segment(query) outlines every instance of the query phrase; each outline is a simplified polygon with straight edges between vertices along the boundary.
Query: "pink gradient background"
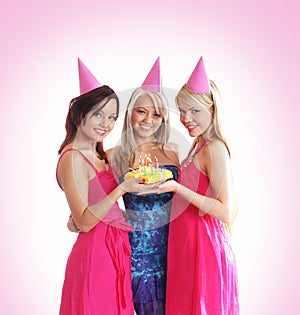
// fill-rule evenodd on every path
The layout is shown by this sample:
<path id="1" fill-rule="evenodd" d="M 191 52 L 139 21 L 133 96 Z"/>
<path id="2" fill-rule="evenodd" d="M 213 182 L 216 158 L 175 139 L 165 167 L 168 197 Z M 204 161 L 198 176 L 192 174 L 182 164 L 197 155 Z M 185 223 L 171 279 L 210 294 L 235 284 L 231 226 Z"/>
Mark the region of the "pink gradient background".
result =
<path id="1" fill-rule="evenodd" d="M 79 1 L 13 1 L 1 3 L 0 37 L 1 41 L 1 109 L 2 113 L 1 134 L 2 157 L 1 170 L 1 243 L 0 297 L 1 313 L 8 315 L 49 315 L 58 314 L 65 264 L 75 236 L 66 230 L 68 210 L 65 200 L 55 181 L 56 152 L 64 136 L 64 123 L 69 100 L 78 94 L 77 57 L 81 57 L 102 83 L 109 83 L 117 92 L 140 85 L 157 56 L 161 57 L 164 86 L 177 90 L 187 79 L 199 58 L 203 54 L 209 75 L 219 85 L 225 105 L 226 131 L 232 151 L 236 188 L 239 204 L 239 214 L 232 242 L 236 254 L 239 276 L 241 315 L 300 314 L 299 293 L 300 289 L 299 226 L 299 128 L 299 55 L 299 1 L 189 1 L 102 1 L 97 0 Z"/>

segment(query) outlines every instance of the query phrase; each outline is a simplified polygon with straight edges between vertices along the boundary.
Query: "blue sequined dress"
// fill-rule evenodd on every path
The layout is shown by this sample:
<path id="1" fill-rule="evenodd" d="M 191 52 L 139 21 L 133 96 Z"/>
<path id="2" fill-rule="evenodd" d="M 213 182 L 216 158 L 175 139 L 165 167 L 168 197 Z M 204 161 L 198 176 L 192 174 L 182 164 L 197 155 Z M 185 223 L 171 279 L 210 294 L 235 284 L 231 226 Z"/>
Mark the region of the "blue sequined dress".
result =
<path id="1" fill-rule="evenodd" d="M 154 194 L 146 195 L 138 195 L 126 193 L 123 198 L 128 218 L 127 222 L 134 227 L 134 231 L 129 233 L 129 238 L 132 249 L 132 286 L 135 310 L 138 315 L 165 315 L 166 276 L 167 250 L 170 212 L 173 193 L 166 193 L 159 195 Z M 178 176 L 178 170 L 176 166 L 171 165 L 162 166 L 172 171 L 173 175 L 173 179 L 177 180 Z"/>

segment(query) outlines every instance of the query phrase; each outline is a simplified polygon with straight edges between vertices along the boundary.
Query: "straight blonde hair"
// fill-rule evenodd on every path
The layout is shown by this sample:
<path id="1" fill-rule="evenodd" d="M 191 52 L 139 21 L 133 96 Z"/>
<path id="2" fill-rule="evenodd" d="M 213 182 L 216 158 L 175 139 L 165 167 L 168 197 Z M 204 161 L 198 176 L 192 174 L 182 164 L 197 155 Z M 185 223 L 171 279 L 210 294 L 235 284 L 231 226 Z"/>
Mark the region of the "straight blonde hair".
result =
<path id="1" fill-rule="evenodd" d="M 218 108 L 221 103 L 221 98 L 220 93 L 217 87 L 214 82 L 210 79 L 210 91 L 205 93 L 199 94 L 191 91 L 185 84 L 178 93 L 175 100 L 178 107 L 178 99 L 182 100 L 186 103 L 192 106 L 196 106 L 198 104 L 204 107 L 210 111 L 212 115 L 212 122 L 205 132 L 204 131 L 203 136 L 208 143 L 215 139 L 217 139 L 224 143 L 230 158 L 230 150 L 225 137 L 223 133 L 219 116 Z M 235 200 L 234 203 L 231 215 L 231 220 L 227 223 L 223 223 L 225 230 L 230 234 L 232 233 L 232 229 L 233 225 L 237 212 L 237 204 Z"/>
<path id="2" fill-rule="evenodd" d="M 132 167 L 135 159 L 135 150 L 137 149 L 137 145 L 135 139 L 134 132 L 132 124 L 132 112 L 139 97 L 144 95 L 148 95 L 151 99 L 156 110 L 162 117 L 162 121 L 161 125 L 154 135 L 156 142 L 162 144 L 162 149 L 164 153 L 164 146 L 168 141 L 170 133 L 169 112 L 167 98 L 163 92 L 153 92 L 147 91 L 141 88 L 136 88 L 132 94 L 128 104 L 126 110 L 121 138 L 121 144 L 114 149 L 112 153 L 112 165 L 116 173 L 123 174 L 130 168 Z"/>

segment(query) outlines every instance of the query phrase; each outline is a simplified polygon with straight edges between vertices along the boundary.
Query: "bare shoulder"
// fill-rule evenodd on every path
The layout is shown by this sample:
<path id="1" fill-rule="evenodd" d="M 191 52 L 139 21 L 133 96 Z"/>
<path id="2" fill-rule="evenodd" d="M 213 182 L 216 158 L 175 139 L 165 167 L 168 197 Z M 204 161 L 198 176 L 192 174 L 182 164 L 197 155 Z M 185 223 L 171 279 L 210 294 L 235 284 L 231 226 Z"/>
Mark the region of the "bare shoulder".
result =
<path id="1" fill-rule="evenodd" d="M 64 153 L 61 157 L 57 166 L 57 172 L 58 180 L 61 186 L 64 187 L 66 183 L 70 182 L 74 177 L 74 175 L 79 173 L 82 175 L 86 173 L 87 173 L 87 164 L 79 152 L 74 150 L 70 150 L 70 151 Z"/>
<path id="2" fill-rule="evenodd" d="M 221 140 L 215 139 L 207 145 L 207 150 L 204 151 L 212 156 L 223 157 L 225 158 L 229 156 L 227 149 L 225 145 Z"/>
<path id="3" fill-rule="evenodd" d="M 166 153 L 170 158 L 176 165 L 179 165 L 179 155 L 178 146 L 177 144 L 172 142 L 168 142 L 165 146 L 165 149 Z"/>
<path id="4" fill-rule="evenodd" d="M 178 153 L 178 145 L 176 143 L 172 142 L 169 142 L 165 145 L 166 149 L 166 150 L 175 151 L 173 152 Z"/>
<path id="5" fill-rule="evenodd" d="M 216 168 L 218 166 L 221 168 L 227 168 L 230 164 L 230 157 L 227 148 L 223 142 L 217 139 L 216 139 L 211 142 L 208 145 L 206 149 L 203 153 L 204 153 L 208 168 L 209 168 L 209 164 L 212 167 Z"/>
<path id="6" fill-rule="evenodd" d="M 71 150 L 64 153 L 63 151 L 59 162 L 58 169 L 63 168 L 74 168 L 74 166 L 85 167 L 86 165 L 85 161 L 81 155 L 77 150 Z"/>

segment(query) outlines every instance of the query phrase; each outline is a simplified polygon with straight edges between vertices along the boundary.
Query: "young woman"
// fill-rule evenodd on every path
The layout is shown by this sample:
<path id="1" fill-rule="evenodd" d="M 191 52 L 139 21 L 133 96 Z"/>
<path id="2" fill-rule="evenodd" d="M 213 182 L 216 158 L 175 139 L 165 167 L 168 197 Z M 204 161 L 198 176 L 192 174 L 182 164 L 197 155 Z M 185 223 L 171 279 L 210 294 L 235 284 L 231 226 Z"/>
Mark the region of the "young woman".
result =
<path id="1" fill-rule="evenodd" d="M 118 185 L 115 179 L 103 148 L 103 140 L 113 128 L 119 112 L 119 101 L 113 90 L 109 86 L 99 84 L 79 59 L 79 69 L 81 76 L 81 95 L 71 100 L 66 121 L 66 137 L 59 150 L 60 156 L 57 167 L 57 179 L 66 196 L 71 212 L 72 218 L 80 232 L 68 259 L 61 299 L 60 315 L 88 315 L 105 314 L 134 315 L 131 286 L 131 271 L 130 246 L 127 233 L 133 229 L 125 220 L 117 201 L 125 192 L 140 191 L 140 185 L 133 179 Z"/>
<path id="2" fill-rule="evenodd" d="M 141 195 L 126 193 L 123 198 L 129 223 L 134 227 L 134 231 L 129 233 L 129 238 L 132 250 L 132 286 L 135 310 L 137 315 L 165 315 L 166 266 L 170 209 L 173 194 L 168 192 L 161 195 L 151 194 Z M 133 93 L 126 110 L 121 141 L 121 145 L 115 148 L 112 152 L 110 158 L 113 169 L 122 180 L 124 174 L 130 170 L 139 167 L 140 159 L 149 154 L 152 160 L 156 157 L 161 167 L 171 170 L 175 181 L 177 177 L 177 169 L 179 162 L 177 153 L 173 144 L 168 143 L 169 133 L 169 114 L 166 96 L 161 92 L 159 65 L 159 58 L 151 70 L 141 88 L 137 88 Z"/>
<path id="3" fill-rule="evenodd" d="M 159 193 L 176 192 L 173 202 L 169 235 L 168 258 L 166 315 L 239 315 L 237 275 L 234 255 L 226 231 L 230 229 L 233 217 L 234 207 L 230 166 L 230 151 L 221 130 L 218 115 L 219 93 L 215 84 L 207 79 L 202 57 L 188 81 L 179 92 L 176 98 L 177 105 L 180 112 L 180 121 L 187 129 L 190 136 L 196 138 L 187 157 L 182 163 L 180 169 L 179 182 L 171 180 L 159 185 Z"/>

